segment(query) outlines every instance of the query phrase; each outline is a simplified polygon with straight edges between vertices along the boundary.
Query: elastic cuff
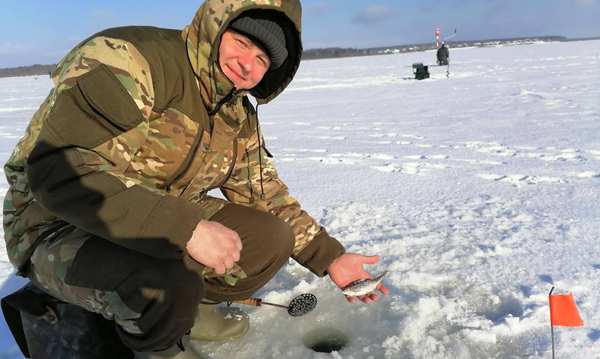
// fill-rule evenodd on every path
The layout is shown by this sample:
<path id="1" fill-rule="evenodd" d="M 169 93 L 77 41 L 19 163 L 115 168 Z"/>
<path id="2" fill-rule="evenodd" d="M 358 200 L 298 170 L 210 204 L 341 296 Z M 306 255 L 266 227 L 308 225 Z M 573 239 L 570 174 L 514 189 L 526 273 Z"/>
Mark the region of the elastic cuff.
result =
<path id="1" fill-rule="evenodd" d="M 326 271 L 333 261 L 346 252 L 346 251 L 342 244 L 334 238 L 328 235 L 326 231 L 322 228 L 315 238 L 308 244 L 306 248 L 293 258 L 300 264 L 308 269 L 319 277 L 323 277 L 327 274 Z"/>

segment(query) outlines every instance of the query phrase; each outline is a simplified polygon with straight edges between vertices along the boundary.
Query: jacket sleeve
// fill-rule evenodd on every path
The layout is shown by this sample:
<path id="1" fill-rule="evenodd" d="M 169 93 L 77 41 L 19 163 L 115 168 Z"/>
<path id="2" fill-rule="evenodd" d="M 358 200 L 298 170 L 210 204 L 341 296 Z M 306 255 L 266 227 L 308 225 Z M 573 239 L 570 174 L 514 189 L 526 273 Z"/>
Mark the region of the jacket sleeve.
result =
<path id="1" fill-rule="evenodd" d="M 59 218 L 91 233 L 133 250 L 160 258 L 181 258 L 185 252 L 185 245 L 204 212 L 200 207 L 176 197 L 149 190 L 138 181 L 124 175 L 132 159 L 144 143 L 148 135 L 148 118 L 151 112 L 154 97 L 151 74 L 148 63 L 132 45 L 123 41 L 103 38 L 94 38 L 72 51 L 59 65 L 54 78 L 56 85 L 50 111 L 27 161 L 27 178 L 36 201 L 45 209 Z"/>
<path id="2" fill-rule="evenodd" d="M 333 261 L 346 251 L 341 243 L 331 236 L 310 216 L 302 209 L 298 201 L 289 195 L 288 187 L 282 182 L 278 175 L 274 165 L 267 156 L 267 151 L 263 146 L 259 147 L 259 130 L 252 133 L 247 145 L 238 156 L 238 163 L 231 176 L 221 189 L 227 198 L 232 202 L 248 206 L 268 212 L 280 218 L 291 225 L 295 236 L 295 244 L 292 256 L 296 261 L 317 275 L 322 277 L 326 274 L 326 270 Z M 262 137 L 260 143 L 264 144 Z"/>

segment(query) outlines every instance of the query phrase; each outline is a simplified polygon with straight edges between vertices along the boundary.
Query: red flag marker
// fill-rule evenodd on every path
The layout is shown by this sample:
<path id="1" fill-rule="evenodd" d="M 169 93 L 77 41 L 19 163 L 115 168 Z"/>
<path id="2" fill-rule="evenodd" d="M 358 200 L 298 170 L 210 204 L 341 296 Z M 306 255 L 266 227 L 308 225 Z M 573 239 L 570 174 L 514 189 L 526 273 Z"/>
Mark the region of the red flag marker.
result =
<path id="1" fill-rule="evenodd" d="M 552 358 L 555 359 L 555 354 L 554 335 L 553 326 L 563 326 L 574 327 L 583 326 L 584 323 L 580 316 L 573 297 L 572 292 L 567 295 L 552 295 L 553 286 L 549 294 L 549 300 L 551 323 L 552 349 Z"/>
<path id="2" fill-rule="evenodd" d="M 579 314 L 578 310 L 574 301 L 573 294 L 569 292 L 569 295 L 550 295 L 549 297 L 551 321 L 551 325 L 556 326 L 565 326 L 572 327 L 583 326 L 584 323 Z"/>

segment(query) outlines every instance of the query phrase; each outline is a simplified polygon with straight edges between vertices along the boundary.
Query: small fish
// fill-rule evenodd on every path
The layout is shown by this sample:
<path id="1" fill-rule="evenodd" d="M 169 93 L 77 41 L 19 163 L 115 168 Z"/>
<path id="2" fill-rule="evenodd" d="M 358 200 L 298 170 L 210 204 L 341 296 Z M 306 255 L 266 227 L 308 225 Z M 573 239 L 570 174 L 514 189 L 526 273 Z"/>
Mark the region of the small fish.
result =
<path id="1" fill-rule="evenodd" d="M 374 279 L 361 279 L 354 282 L 342 289 L 342 293 L 349 296 L 360 296 L 374 291 L 377 286 L 388 273 L 387 269 L 379 276 Z"/>

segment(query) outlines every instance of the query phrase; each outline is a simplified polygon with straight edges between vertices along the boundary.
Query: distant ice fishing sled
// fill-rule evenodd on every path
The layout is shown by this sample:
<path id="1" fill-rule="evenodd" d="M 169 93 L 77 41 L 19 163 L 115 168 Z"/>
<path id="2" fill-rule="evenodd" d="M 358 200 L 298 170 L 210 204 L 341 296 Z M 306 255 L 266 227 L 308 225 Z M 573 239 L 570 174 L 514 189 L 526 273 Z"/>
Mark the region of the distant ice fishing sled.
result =
<path id="1" fill-rule="evenodd" d="M 414 76 L 415 75 L 415 80 L 423 80 L 431 77 L 428 69 L 429 66 L 425 65 L 422 64 L 424 63 L 413 63 L 412 67 Z"/>

